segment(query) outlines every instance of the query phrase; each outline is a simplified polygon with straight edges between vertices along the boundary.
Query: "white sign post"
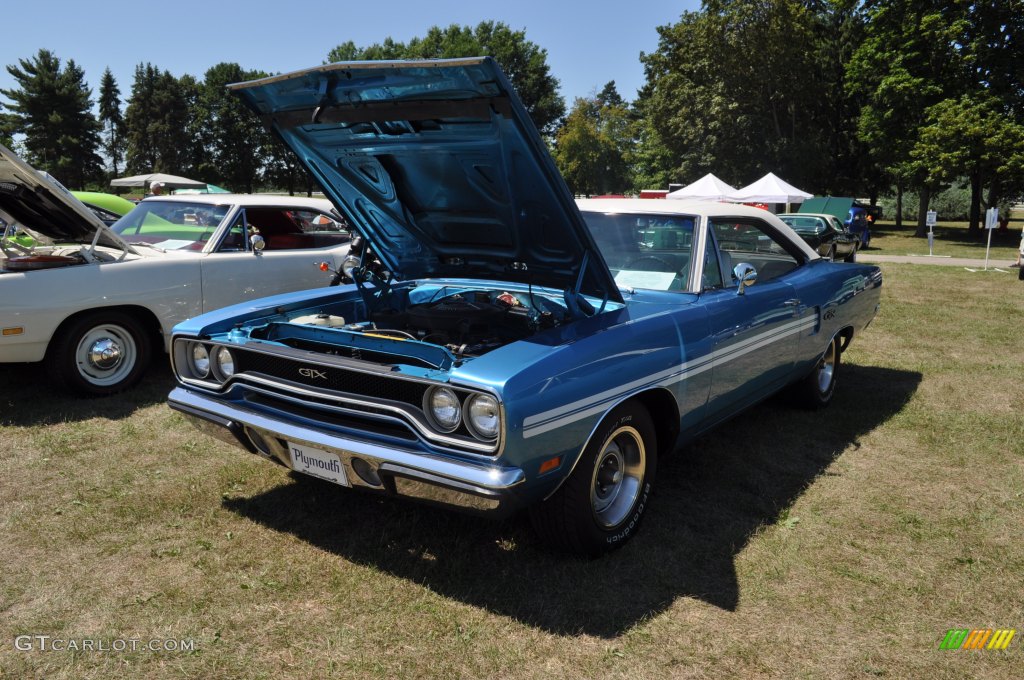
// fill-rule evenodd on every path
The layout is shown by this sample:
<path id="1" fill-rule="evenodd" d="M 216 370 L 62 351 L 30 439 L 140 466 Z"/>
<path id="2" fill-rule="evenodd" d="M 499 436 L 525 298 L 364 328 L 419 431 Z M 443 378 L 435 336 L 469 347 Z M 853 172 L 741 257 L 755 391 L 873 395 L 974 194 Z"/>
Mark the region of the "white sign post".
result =
<path id="1" fill-rule="evenodd" d="M 935 255 L 933 251 L 934 245 L 934 228 L 937 223 L 937 212 L 934 210 L 930 210 L 926 212 L 926 225 L 928 228 L 928 232 L 927 237 L 928 241 L 929 251 L 926 257 L 942 257 L 947 258 L 952 256 L 946 255 Z M 917 257 L 921 257 L 921 255 L 907 253 L 910 256 Z"/>
<path id="2" fill-rule="evenodd" d="M 997 268 L 989 269 L 988 265 L 990 252 L 992 231 L 998 226 L 998 207 L 991 207 L 986 211 L 985 222 L 985 228 L 988 232 L 987 241 L 985 263 L 983 270 L 979 270 L 968 268 L 965 269 L 972 272 L 981 271 L 997 271 L 1003 273 L 1009 273 L 1004 270 Z"/>
<path id="3" fill-rule="evenodd" d="M 933 250 L 934 236 L 933 229 L 937 221 L 937 213 L 933 209 L 926 212 L 926 224 L 929 229 L 928 234 L 929 256 L 934 256 Z"/>

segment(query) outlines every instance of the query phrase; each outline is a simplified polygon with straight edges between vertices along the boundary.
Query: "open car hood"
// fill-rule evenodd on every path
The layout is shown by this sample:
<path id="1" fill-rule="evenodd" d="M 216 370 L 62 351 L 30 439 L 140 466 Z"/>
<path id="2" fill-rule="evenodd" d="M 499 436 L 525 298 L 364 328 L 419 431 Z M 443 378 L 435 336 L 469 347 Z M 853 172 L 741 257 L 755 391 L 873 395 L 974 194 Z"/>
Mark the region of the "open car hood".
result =
<path id="1" fill-rule="evenodd" d="M 505 280 L 552 287 L 618 301 L 621 296 L 536 128 L 496 62 L 486 57 L 430 61 L 395 61 L 338 63 L 230 86 L 297 155 L 339 209 L 349 217 L 386 266 L 400 279 L 439 277 Z"/>
<path id="2" fill-rule="evenodd" d="M 94 213 L 57 181 L 35 170 L 12 151 L 0 144 L 0 211 L 10 217 L 16 223 L 28 231 L 58 243 L 94 243 L 133 252 L 132 248 L 105 225 Z"/>

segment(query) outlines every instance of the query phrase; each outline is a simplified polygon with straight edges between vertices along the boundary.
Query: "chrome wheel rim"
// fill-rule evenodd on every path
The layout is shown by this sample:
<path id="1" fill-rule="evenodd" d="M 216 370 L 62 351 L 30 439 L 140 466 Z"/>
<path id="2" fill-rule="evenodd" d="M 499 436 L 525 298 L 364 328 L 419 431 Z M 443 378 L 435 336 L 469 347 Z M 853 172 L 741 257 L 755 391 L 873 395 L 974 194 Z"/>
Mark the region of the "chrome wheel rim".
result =
<path id="1" fill-rule="evenodd" d="M 629 516 L 639 495 L 646 467 L 646 455 L 643 439 L 635 428 L 626 426 L 618 429 L 606 439 L 596 460 L 591 481 L 591 507 L 594 517 L 602 527 L 609 528 L 617 526 Z"/>
<path id="2" fill-rule="evenodd" d="M 827 351 L 820 361 L 817 368 L 817 382 L 819 391 L 823 394 L 827 392 L 833 380 L 835 368 L 836 352 L 836 342 L 831 342 Z"/>
<path id="3" fill-rule="evenodd" d="M 138 347 L 131 333 L 123 327 L 115 324 L 104 324 L 91 329 L 81 337 L 75 352 L 77 368 L 81 377 L 91 384 L 99 386 L 108 386 L 116 384 L 126 378 L 135 365 L 138 353 Z"/>

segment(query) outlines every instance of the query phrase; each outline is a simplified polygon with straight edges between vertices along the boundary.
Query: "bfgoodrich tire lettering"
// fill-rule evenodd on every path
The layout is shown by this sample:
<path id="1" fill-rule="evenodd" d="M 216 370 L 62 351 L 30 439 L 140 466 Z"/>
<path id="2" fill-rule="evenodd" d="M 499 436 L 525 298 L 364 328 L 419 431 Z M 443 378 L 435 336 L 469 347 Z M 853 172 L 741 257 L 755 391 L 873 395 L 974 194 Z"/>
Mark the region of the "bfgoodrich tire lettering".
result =
<path id="1" fill-rule="evenodd" d="M 137 384 L 151 361 L 152 343 L 150 336 L 132 316 L 118 311 L 97 311 L 82 316 L 61 328 L 52 340 L 45 359 L 48 372 L 54 380 L 76 393 L 88 396 L 106 396 L 123 390 Z"/>
<path id="2" fill-rule="evenodd" d="M 571 475 L 553 496 L 531 509 L 531 520 L 539 535 L 553 547 L 582 556 L 595 557 L 620 547 L 635 534 L 648 508 L 655 478 L 657 459 L 657 444 L 655 431 L 648 412 L 638 401 L 631 401 L 618 406 L 605 418 L 586 448 Z"/>

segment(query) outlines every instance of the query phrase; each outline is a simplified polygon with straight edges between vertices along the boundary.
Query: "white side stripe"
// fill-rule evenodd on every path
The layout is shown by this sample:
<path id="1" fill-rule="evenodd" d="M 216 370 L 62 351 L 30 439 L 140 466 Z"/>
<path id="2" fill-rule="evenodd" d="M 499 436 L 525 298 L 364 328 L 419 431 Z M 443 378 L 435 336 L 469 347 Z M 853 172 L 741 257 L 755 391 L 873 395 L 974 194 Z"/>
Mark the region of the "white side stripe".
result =
<path id="1" fill-rule="evenodd" d="M 627 394 L 652 385 L 667 386 L 680 382 L 714 367 L 719 366 L 804 330 L 812 328 L 817 324 L 817 317 L 802 318 L 698 358 L 631 382 L 547 411 L 523 418 L 523 438 L 530 438 L 606 410 L 609 405 Z"/>

